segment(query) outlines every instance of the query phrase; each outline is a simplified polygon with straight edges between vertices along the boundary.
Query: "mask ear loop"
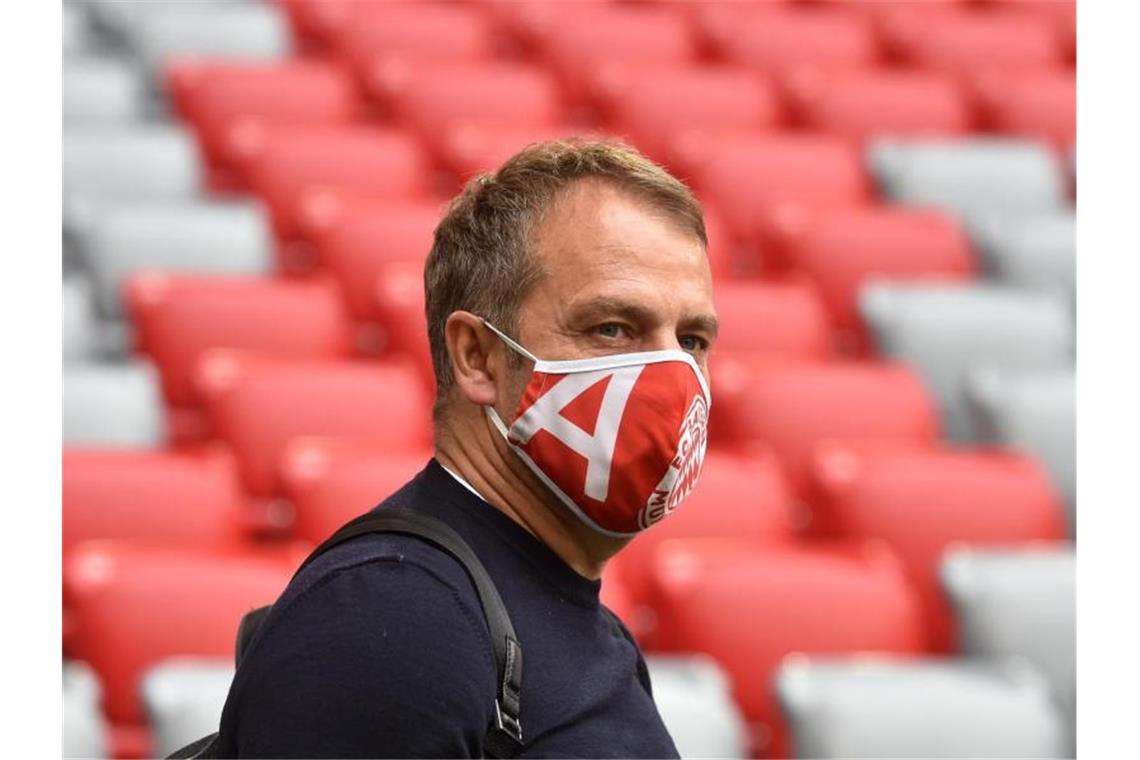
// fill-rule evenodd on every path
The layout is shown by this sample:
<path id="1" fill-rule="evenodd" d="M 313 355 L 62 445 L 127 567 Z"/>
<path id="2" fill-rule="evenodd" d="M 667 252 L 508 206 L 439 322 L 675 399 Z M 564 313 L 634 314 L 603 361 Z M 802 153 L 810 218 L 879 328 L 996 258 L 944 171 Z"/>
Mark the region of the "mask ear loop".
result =
<path id="1" fill-rule="evenodd" d="M 539 359 L 521 345 L 494 326 L 494 325 L 484 318 L 480 317 L 484 325 L 499 337 L 509 347 L 531 361 L 536 363 L 540 361 Z"/>

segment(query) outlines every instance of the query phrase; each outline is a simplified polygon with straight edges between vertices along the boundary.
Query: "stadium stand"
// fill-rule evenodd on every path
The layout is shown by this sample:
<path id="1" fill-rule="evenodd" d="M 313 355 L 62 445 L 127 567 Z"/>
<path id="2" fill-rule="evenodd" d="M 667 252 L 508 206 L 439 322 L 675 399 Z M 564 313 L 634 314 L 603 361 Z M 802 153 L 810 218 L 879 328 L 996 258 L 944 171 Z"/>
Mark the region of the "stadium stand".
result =
<path id="1" fill-rule="evenodd" d="M 1072 368 L 1049 372 L 1003 373 L 979 370 L 967 379 L 967 399 L 983 439 L 1018 449 L 1039 458 L 1048 471 L 1055 488 L 1063 497 L 1067 505 L 1070 536 L 1076 533 L 1076 464 L 1075 437 L 1076 415 L 1076 377 Z"/>
<path id="2" fill-rule="evenodd" d="M 1038 461 L 1021 454 L 952 449 L 920 449 L 877 443 L 828 443 L 818 446 L 813 464 L 809 530 L 816 536 L 854 541 L 877 540 L 886 543 L 900 559 L 922 600 L 931 651 L 951 651 L 955 638 L 952 617 L 939 588 L 936 572 L 944 549 L 955 543 L 992 546 L 1036 542 L 1059 542 L 1065 538 L 1063 507 Z"/>
<path id="3" fill-rule="evenodd" d="M 982 368 L 1013 370 L 1056 369 L 1073 364 L 1074 327 L 1064 303 L 1048 296 L 989 285 L 895 284 L 877 283 L 861 291 L 861 309 L 880 353 L 913 366 L 939 399 L 944 431 L 952 441 L 970 441 L 979 438 L 966 407 L 964 380 L 968 372 Z"/>
<path id="4" fill-rule="evenodd" d="M 154 448 L 164 444 L 168 435 L 159 379 L 154 367 L 149 362 L 135 361 L 128 363 L 74 363 L 68 366 L 63 379 L 63 443 L 69 446 L 131 447 Z"/>
<path id="5" fill-rule="evenodd" d="M 65 0 L 63 4 L 63 337 L 64 756 L 156 757 L 214 728 L 229 681 L 237 616 L 275 597 L 308 546 L 389 494 L 427 461 L 434 382 L 424 320 L 423 264 L 445 202 L 474 174 L 492 170 L 528 143 L 568 135 L 620 134 L 693 186 L 704 207 L 721 333 L 712 355 L 710 449 L 698 489 L 672 518 L 636 539 L 606 567 L 601 594 L 646 650 L 656 701 L 683 757 L 1074 757 L 1075 373 L 1075 3 L 1070 0 L 773 0 L 769 3 L 587 0 L 362 3 L 357 0 Z"/>
<path id="6" fill-rule="evenodd" d="M 809 758 L 1003 757 L 1016 758 L 1064 757 L 1063 727 L 1049 699 L 1047 688 L 1037 672 L 1014 663 L 967 663 L 943 660 L 895 661 L 850 661 L 812 657 L 785 663 L 776 681 L 780 703 L 792 727 L 796 757 Z"/>

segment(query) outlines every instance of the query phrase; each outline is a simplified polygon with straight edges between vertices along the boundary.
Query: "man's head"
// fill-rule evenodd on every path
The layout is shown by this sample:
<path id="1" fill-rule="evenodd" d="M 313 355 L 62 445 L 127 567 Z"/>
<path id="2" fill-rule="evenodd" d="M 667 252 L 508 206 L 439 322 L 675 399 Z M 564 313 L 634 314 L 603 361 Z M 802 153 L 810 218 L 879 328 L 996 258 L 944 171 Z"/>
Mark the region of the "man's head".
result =
<path id="1" fill-rule="evenodd" d="M 706 372 L 707 346 L 715 335 L 710 274 L 705 253 L 707 242 L 701 210 L 688 188 L 661 168 L 621 142 L 610 140 L 569 140 L 534 144 L 512 158 L 494 173 L 474 178 L 452 203 L 436 231 L 434 244 L 425 268 L 426 307 L 429 338 L 437 386 L 436 424 L 446 426 L 449 409 L 456 403 L 456 375 L 446 333 L 449 317 L 460 311 L 487 319 L 542 358 L 558 359 L 678 347 L 691 351 Z M 506 362 L 517 373 L 508 383 L 514 398 L 498 399 L 496 405 L 508 417 L 528 374 L 515 355 L 507 351 Z"/>

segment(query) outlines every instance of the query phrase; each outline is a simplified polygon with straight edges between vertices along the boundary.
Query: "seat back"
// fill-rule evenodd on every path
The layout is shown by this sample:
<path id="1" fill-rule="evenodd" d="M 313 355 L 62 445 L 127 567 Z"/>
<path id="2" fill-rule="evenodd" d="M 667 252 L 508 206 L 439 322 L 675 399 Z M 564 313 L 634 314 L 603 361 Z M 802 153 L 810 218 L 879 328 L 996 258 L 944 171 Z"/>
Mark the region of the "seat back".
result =
<path id="1" fill-rule="evenodd" d="M 222 712 L 235 671 L 232 658 L 203 658 L 178 657 L 162 661 L 147 670 L 141 680 L 141 697 L 148 722 L 152 726 L 155 757 L 165 757 L 193 741 L 218 730 Z"/>
<path id="2" fill-rule="evenodd" d="M 100 709 L 101 691 L 98 678 L 90 666 L 83 662 L 65 660 L 63 664 L 63 697 L 62 708 L 63 730 L 63 757 L 108 757 L 109 736 L 107 723 Z"/>
<path id="3" fill-rule="evenodd" d="M 63 440 L 65 445 L 82 446 L 155 448 L 163 445 L 167 436 L 165 415 L 158 374 L 149 362 L 135 361 L 122 364 L 68 364 L 63 379 Z"/>
<path id="4" fill-rule="evenodd" d="M 202 186 L 197 149 L 192 137 L 181 128 L 170 126 L 138 125 L 111 129 L 104 127 L 67 129 L 63 143 L 63 175 L 66 216 L 72 210 L 66 206 L 82 199 L 103 199 L 124 198 L 144 200 L 184 199 L 196 196 Z M 146 171 L 124 171 L 124 167 L 146 167 Z"/>
<path id="5" fill-rule="evenodd" d="M 98 355 L 99 349 L 98 330 L 92 300 L 90 284 L 85 278 L 75 276 L 65 277 L 63 283 L 63 355 L 65 363 L 80 362 L 93 360 Z"/>
<path id="6" fill-rule="evenodd" d="M 144 84 L 138 72 L 126 62 L 103 56 L 66 56 L 63 65 L 63 116 L 65 125 L 124 124 L 140 119 L 144 115 L 146 106 Z"/>
<path id="7" fill-rule="evenodd" d="M 686 657 L 649 655 L 645 658 L 653 686 L 653 699 L 680 755 L 684 757 L 723 758 L 742 758 L 747 756 L 747 733 L 744 719 L 731 697 L 730 683 L 726 674 L 710 657 Z"/>
<path id="8" fill-rule="evenodd" d="M 817 292 L 810 282 L 805 280 L 757 281 L 721 282 L 716 285 L 714 295 L 720 325 L 715 346 L 716 351 L 744 352 L 776 358 L 811 360 L 828 358 L 834 354 L 833 337 L 827 314 Z"/>
<path id="9" fill-rule="evenodd" d="M 247 3 L 196 2 L 185 0 L 156 4 L 136 14 L 126 31 L 130 45 L 141 60 L 157 75 L 168 61 L 179 56 L 220 57 L 255 59 L 278 59 L 290 55 L 292 47 L 288 26 L 280 11 L 273 4 Z"/>
<path id="10" fill-rule="evenodd" d="M 1076 213 L 1072 210 L 1020 215 L 995 214 L 977 220 L 971 227 L 972 235 L 989 271 L 1000 281 L 1015 287 L 1054 293 L 1064 298 L 1074 299 L 1076 287 Z"/>

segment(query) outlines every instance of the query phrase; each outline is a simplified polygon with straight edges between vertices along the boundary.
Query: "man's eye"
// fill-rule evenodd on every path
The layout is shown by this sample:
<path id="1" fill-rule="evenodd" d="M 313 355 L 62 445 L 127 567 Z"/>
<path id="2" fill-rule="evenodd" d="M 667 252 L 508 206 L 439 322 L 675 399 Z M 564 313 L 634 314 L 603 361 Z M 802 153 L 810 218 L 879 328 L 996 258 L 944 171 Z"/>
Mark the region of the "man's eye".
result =
<path id="1" fill-rule="evenodd" d="M 707 342 L 702 338 L 695 336 L 684 336 L 680 339 L 679 343 L 682 349 L 686 351 L 693 352 L 704 350 L 707 346 Z"/>
<path id="2" fill-rule="evenodd" d="M 601 324 L 596 328 L 596 332 L 603 337 L 612 338 L 620 337 L 623 329 L 621 325 L 614 323 Z"/>

